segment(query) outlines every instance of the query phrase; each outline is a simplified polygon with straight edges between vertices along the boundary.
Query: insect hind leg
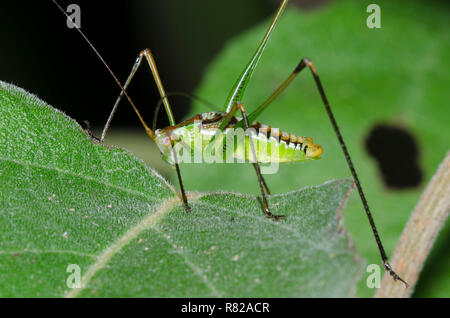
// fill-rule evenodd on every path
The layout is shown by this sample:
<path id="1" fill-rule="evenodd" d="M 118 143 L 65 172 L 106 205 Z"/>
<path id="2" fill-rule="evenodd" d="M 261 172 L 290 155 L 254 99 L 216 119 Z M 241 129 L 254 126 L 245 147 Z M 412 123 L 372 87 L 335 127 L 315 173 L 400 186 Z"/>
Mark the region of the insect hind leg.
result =
<path id="1" fill-rule="evenodd" d="M 328 101 L 324 90 L 317 71 L 314 65 L 310 59 L 303 57 L 300 62 L 291 74 L 269 98 L 247 117 L 252 121 L 264 111 L 268 106 L 292 81 L 304 68 L 309 68 L 313 76 L 317 88 L 321 97 L 324 106 L 345 157 L 348 166 L 351 172 L 354 182 L 355 183 L 374 236 L 381 256 L 383 265 L 388 272 L 392 276 L 394 280 L 398 280 L 404 283 L 407 288 L 409 284 L 404 280 L 392 269 L 377 230 L 367 201 L 354 166 L 347 148 Z"/>

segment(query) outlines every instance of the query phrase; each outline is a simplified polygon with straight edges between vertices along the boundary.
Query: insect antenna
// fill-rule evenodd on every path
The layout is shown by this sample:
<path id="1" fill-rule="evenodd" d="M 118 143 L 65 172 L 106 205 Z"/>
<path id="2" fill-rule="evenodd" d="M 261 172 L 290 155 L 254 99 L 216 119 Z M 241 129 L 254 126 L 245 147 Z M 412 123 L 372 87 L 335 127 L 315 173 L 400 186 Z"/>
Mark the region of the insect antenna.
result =
<path id="1" fill-rule="evenodd" d="M 148 127 L 138 109 L 120 82 L 115 74 L 103 58 L 99 52 L 69 15 L 65 12 L 63 8 L 58 4 L 56 0 L 52 0 L 52 1 L 66 17 L 67 19 L 71 21 L 75 28 L 91 48 L 106 68 L 118 86 L 120 87 L 121 91 L 125 96 L 130 104 L 133 108 L 141 123 L 144 127 L 148 135 L 153 139 L 155 139 L 155 136 L 152 130 Z M 113 113 L 115 110 L 113 108 Z M 112 113 L 110 116 L 111 117 Z"/>

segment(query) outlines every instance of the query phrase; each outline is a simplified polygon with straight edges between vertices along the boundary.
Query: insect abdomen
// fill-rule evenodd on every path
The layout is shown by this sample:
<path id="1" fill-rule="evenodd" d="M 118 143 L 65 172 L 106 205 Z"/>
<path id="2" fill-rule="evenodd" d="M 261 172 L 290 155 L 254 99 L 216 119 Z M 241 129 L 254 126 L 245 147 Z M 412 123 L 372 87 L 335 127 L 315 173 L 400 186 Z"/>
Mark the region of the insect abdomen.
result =
<path id="1" fill-rule="evenodd" d="M 251 127 L 259 134 L 251 136 L 254 144 L 258 159 L 258 162 L 264 163 L 277 162 L 281 163 L 294 162 L 300 162 L 318 158 L 318 157 L 323 151 L 321 145 L 314 145 L 312 138 L 295 135 L 275 129 L 270 126 L 254 122 Z M 247 150 L 247 160 L 253 162 L 253 154 Z M 249 150 L 251 150 L 247 139 L 246 141 L 246 145 Z"/>
<path id="2" fill-rule="evenodd" d="M 321 146 L 313 143 L 312 138 L 293 135 L 256 122 L 247 130 L 232 127 L 240 120 L 234 117 L 225 132 L 217 132 L 224 117 L 224 113 L 206 113 L 197 116 L 177 126 L 157 131 L 157 143 L 165 160 L 171 164 L 175 162 L 169 141 L 171 138 L 177 150 L 183 148 L 177 158 L 180 163 L 187 162 L 191 163 L 212 162 L 222 163 L 245 162 L 256 162 L 249 140 L 252 139 L 258 162 L 263 163 L 273 163 L 300 162 L 318 158 L 322 151 Z M 212 143 L 213 136 L 216 141 Z"/>

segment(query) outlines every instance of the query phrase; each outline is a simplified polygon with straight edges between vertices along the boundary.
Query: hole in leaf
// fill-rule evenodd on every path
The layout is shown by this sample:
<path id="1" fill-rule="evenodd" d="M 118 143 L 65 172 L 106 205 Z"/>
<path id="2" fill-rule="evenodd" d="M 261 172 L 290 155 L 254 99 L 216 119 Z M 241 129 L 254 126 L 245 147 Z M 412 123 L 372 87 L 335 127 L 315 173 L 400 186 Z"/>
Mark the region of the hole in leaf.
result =
<path id="1" fill-rule="evenodd" d="M 390 188 L 401 189 L 415 187 L 421 184 L 423 176 L 421 169 L 418 162 L 419 149 L 413 135 L 405 129 L 393 126 L 382 124 L 377 124 L 370 132 L 366 140 L 366 148 L 370 155 L 376 160 L 384 182 L 386 186 Z"/>

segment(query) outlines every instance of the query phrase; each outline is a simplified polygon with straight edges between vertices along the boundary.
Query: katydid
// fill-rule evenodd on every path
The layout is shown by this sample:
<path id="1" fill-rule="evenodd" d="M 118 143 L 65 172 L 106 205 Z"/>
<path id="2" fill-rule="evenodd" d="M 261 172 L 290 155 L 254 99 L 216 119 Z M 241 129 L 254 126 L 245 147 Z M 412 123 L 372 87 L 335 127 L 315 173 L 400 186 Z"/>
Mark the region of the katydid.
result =
<path id="1" fill-rule="evenodd" d="M 202 131 L 215 130 L 214 136 L 202 136 L 203 141 L 199 147 L 203 149 L 218 142 L 217 135 L 222 139 L 226 137 L 228 129 L 247 128 L 261 129 L 266 133 L 264 136 L 251 134 L 245 135 L 244 142 L 250 150 L 244 152 L 243 157 L 252 163 L 256 172 L 261 193 L 264 212 L 267 217 L 278 220 L 284 216 L 272 214 L 267 198 L 270 193 L 269 189 L 261 174 L 260 163 L 269 162 L 274 160 L 278 162 L 307 161 L 319 158 L 323 151 L 322 146 L 313 143 L 312 138 L 299 136 L 276 130 L 271 130 L 270 126 L 256 122 L 257 117 L 268 107 L 302 70 L 308 68 L 311 72 L 326 111 L 344 154 L 347 163 L 357 188 L 366 213 L 381 256 L 383 265 L 393 278 L 402 282 L 408 287 L 408 285 L 390 266 L 361 185 L 352 161 L 329 104 L 317 71 L 313 63 L 307 58 L 303 57 L 293 71 L 281 85 L 270 95 L 268 99 L 248 115 L 242 102 L 246 88 L 270 37 L 283 12 L 289 0 L 283 0 L 257 49 L 233 86 L 224 104 L 222 112 L 210 112 L 197 115 L 181 123 L 176 124 L 169 101 L 157 69 L 155 60 L 150 50 L 146 49 L 140 52 L 124 85 L 120 82 L 99 53 L 81 30 L 74 24 L 79 32 L 105 66 L 121 90 L 106 123 L 100 138 L 100 143 L 104 140 L 112 119 L 123 96 L 127 99 L 139 119 L 147 134 L 158 146 L 163 157 L 167 162 L 175 167 L 180 187 L 181 196 L 186 212 L 191 210 L 186 195 L 182 180 L 176 148 L 178 144 L 191 144 L 191 140 L 184 139 L 183 135 L 178 130 L 191 131 L 190 136 L 202 134 Z M 157 130 L 149 128 L 140 112 L 126 91 L 143 59 L 147 60 L 171 126 Z M 266 156 L 256 152 L 255 143 L 264 143 L 272 149 L 268 153 L 277 151 L 277 156 Z M 71 19 L 58 3 L 52 0 L 70 21 Z M 234 116 L 238 110 L 242 115 L 242 119 Z M 194 127 L 200 123 L 200 130 Z M 237 156 L 236 151 L 231 154 Z"/>

